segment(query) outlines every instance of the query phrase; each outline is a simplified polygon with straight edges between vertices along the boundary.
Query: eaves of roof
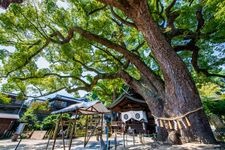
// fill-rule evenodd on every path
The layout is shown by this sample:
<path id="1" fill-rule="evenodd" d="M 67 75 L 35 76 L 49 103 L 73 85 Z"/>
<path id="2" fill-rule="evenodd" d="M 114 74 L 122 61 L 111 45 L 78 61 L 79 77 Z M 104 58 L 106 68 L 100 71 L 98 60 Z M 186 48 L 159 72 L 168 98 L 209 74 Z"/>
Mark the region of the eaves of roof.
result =
<path id="1" fill-rule="evenodd" d="M 136 98 L 133 97 L 128 95 L 128 94 L 124 92 L 123 94 L 122 94 L 115 100 L 114 101 L 108 108 L 111 109 L 117 105 L 123 100 L 125 99 L 123 98 L 126 98 L 131 101 L 133 101 L 139 103 L 144 103 L 142 104 L 146 103 L 144 100 Z"/>

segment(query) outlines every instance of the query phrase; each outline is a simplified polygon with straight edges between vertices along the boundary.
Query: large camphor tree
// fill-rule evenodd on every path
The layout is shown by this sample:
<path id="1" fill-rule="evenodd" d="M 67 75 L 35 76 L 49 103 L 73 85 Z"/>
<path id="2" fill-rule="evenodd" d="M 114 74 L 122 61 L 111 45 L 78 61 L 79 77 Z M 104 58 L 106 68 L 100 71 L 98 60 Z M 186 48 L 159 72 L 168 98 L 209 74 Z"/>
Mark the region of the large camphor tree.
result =
<path id="1" fill-rule="evenodd" d="M 3 47 L 1 51 L 1 76 L 8 80 L 1 88 L 6 91 L 14 89 L 20 91 L 25 95 L 29 92 L 34 91 L 44 95 L 65 89 L 69 92 L 75 92 L 79 90 L 89 91 L 103 86 L 102 82 L 107 82 L 119 87 L 124 82 L 141 95 L 146 101 L 153 115 L 157 118 L 172 118 L 181 116 L 188 113 L 188 117 L 191 126 L 177 130 L 181 133 L 182 142 L 200 141 L 206 143 L 216 143 L 206 116 L 202 108 L 202 104 L 196 87 L 189 71 L 195 72 L 195 76 L 200 76 L 224 78 L 221 69 L 225 59 L 223 55 L 224 30 L 223 0 L 207 0 L 203 1 L 185 0 L 181 1 L 171 0 L 162 1 L 157 0 L 69 0 L 65 2 L 54 0 L 32 1 L 26 0 L 22 4 L 4 5 L 7 11 L 0 15 L 0 43 Z M 159 133 L 164 135 L 166 128 L 160 128 Z"/>

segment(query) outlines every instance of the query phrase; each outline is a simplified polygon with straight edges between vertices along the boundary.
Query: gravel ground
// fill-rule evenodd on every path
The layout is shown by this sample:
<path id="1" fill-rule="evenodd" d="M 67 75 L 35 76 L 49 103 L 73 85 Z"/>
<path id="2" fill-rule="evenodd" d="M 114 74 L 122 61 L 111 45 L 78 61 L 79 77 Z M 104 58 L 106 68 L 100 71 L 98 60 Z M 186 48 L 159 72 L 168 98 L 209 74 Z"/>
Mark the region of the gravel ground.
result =
<path id="1" fill-rule="evenodd" d="M 127 136 L 125 142 L 125 146 L 124 148 L 124 143 L 122 137 L 123 136 L 118 136 L 117 139 L 117 150 L 221 150 L 225 149 L 223 146 L 219 145 L 211 145 L 201 144 L 189 143 L 182 145 L 175 145 L 161 144 L 153 141 L 151 138 L 145 137 L 142 143 L 140 143 L 140 139 L 137 137 L 135 137 L 135 141 L 133 141 L 133 137 L 131 136 Z M 20 144 L 17 150 L 42 150 L 46 149 L 47 144 L 47 140 L 46 139 L 42 140 L 23 139 Z M 92 137 L 86 147 L 87 148 L 83 148 L 83 142 L 84 138 L 79 138 L 73 139 L 72 148 L 72 150 L 95 150 L 100 149 L 100 143 L 96 141 L 96 137 Z M 0 150 L 14 150 L 18 142 L 13 142 L 12 143 L 10 139 L 6 140 L 0 140 Z M 63 143 L 61 139 L 57 139 L 55 147 L 55 150 L 62 150 L 63 148 Z M 115 149 L 115 139 L 116 138 L 113 137 L 109 138 L 110 143 L 110 147 L 111 149 Z M 53 140 L 51 140 L 48 149 L 51 150 L 52 148 Z M 66 148 L 68 150 L 69 140 L 65 140 Z M 107 138 L 103 137 L 103 141 Z"/>

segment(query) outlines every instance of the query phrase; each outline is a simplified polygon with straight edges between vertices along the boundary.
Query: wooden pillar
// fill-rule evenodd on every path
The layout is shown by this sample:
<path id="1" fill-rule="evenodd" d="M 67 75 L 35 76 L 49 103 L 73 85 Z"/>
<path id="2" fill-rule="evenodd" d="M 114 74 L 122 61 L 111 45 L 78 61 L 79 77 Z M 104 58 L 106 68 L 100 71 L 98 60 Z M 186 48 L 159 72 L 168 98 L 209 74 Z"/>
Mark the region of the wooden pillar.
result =
<path id="1" fill-rule="evenodd" d="M 64 124 L 61 116 L 61 125 L 62 135 L 63 145 L 63 149 L 65 150 L 65 145 L 64 132 L 63 126 Z"/>
<path id="2" fill-rule="evenodd" d="M 109 129 L 108 124 L 107 122 L 106 129 L 106 150 L 110 149 L 109 148 L 109 144 L 108 140 L 109 134 Z"/>
<path id="3" fill-rule="evenodd" d="M 76 127 L 77 126 L 77 123 L 75 125 L 73 132 L 73 136 L 76 137 L 76 133 L 77 133 L 77 127 Z M 76 121 L 77 122 L 77 121 Z"/>
<path id="4" fill-rule="evenodd" d="M 102 140 L 103 128 L 103 113 L 101 116 L 101 135 L 100 136 Z"/>
<path id="5" fill-rule="evenodd" d="M 69 138 L 70 136 L 70 130 L 72 130 L 72 125 L 70 120 L 69 123 L 66 134 L 66 138 Z"/>
<path id="6" fill-rule="evenodd" d="M 87 143 L 86 144 L 88 130 L 87 127 L 88 129 L 88 124 L 89 116 L 87 114 L 86 119 L 85 132 L 84 146 L 85 147 Z"/>
<path id="7" fill-rule="evenodd" d="M 101 149 L 105 149 L 105 147 L 102 147 L 102 146 L 106 146 L 102 144 L 103 139 L 102 134 L 103 136 L 103 113 L 101 116 L 101 131 L 100 135 L 101 133 L 100 138 L 100 142 L 101 140 L 100 144 L 101 142 Z"/>
<path id="8" fill-rule="evenodd" d="M 51 135 L 51 130 L 50 133 L 48 135 L 48 139 L 47 143 L 46 150 L 48 149 L 48 146 L 50 141 Z"/>
<path id="9" fill-rule="evenodd" d="M 143 145 L 144 143 L 145 145 L 145 141 L 144 134 L 141 134 L 142 138 Z"/>
<path id="10" fill-rule="evenodd" d="M 53 143 L 52 150 L 54 150 L 55 145 L 58 131 L 60 121 L 61 117 L 61 113 L 60 115 L 57 122 L 55 127 L 53 139 L 54 139 Z"/>
<path id="11" fill-rule="evenodd" d="M 139 138 L 139 142 L 142 144 L 143 144 L 142 133 L 140 133 L 138 134 Z"/>
<path id="12" fill-rule="evenodd" d="M 135 145 L 135 140 L 134 129 L 132 130 L 133 140 L 133 145 Z"/>
<path id="13" fill-rule="evenodd" d="M 75 120 L 72 124 L 72 129 L 70 133 L 70 139 L 69 146 L 69 150 L 71 150 L 72 142 L 73 137 L 74 133 L 74 131 L 76 128 L 77 112 L 76 110 L 75 115 Z M 75 134 L 76 134 L 76 133 L 75 132 Z"/>
<path id="14" fill-rule="evenodd" d="M 125 149 L 125 132 L 123 132 L 123 146 Z"/>
<path id="15" fill-rule="evenodd" d="M 115 150 L 117 149 L 117 132 L 113 133 L 115 134 L 114 140 L 115 146 Z"/>
<path id="16" fill-rule="evenodd" d="M 128 145 L 127 134 L 125 134 L 125 137 L 126 145 Z"/>

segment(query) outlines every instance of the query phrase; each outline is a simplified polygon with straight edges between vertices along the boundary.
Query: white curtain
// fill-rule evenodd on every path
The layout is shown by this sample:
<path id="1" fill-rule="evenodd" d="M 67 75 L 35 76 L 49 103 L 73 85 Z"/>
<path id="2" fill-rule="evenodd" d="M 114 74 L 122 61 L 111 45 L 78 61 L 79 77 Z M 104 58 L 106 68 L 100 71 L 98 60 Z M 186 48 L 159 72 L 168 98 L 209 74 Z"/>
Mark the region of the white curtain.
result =
<path id="1" fill-rule="evenodd" d="M 138 121 L 148 122 L 146 114 L 146 112 L 142 111 L 128 111 L 126 112 L 122 112 L 121 115 L 121 119 L 124 123 L 129 120 L 132 119 L 134 119 Z"/>

